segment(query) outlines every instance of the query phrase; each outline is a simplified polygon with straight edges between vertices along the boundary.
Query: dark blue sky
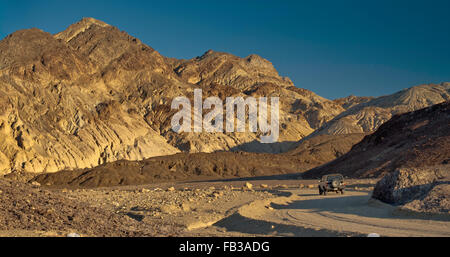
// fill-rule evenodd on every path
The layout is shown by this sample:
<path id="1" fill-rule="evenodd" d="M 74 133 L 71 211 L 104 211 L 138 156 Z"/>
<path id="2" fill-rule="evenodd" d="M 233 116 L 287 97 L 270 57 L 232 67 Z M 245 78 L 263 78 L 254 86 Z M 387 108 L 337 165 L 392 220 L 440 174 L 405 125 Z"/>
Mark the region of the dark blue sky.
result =
<path id="1" fill-rule="evenodd" d="M 437 83 L 450 80 L 450 0 L 406 1 L 395 0 L 359 1 L 255 1 L 131 1 L 10 1 L 0 0 L 0 38 L 20 29 L 35 27 L 53 33 L 59 32 L 84 17 L 93 17 L 118 27 L 141 40 L 166 56 L 180 58 L 191 58 L 202 54 L 209 49 L 228 52 L 243 57 L 253 53 L 258 54 L 272 62 L 281 75 L 290 77 L 297 86 L 309 89 L 323 96 L 331 99 L 352 94 L 377 96 L 392 93 L 404 88 L 424 83 Z"/>

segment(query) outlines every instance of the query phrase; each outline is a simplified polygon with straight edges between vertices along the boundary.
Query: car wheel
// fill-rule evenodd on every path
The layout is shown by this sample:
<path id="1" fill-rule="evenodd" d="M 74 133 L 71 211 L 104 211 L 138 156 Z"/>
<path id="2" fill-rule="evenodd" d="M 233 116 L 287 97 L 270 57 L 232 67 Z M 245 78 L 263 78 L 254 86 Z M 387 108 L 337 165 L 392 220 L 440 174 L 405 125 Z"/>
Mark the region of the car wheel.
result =
<path id="1" fill-rule="evenodd" d="M 332 182 L 332 186 L 333 188 L 337 188 L 338 187 L 340 182 L 337 180 L 333 180 Z"/>

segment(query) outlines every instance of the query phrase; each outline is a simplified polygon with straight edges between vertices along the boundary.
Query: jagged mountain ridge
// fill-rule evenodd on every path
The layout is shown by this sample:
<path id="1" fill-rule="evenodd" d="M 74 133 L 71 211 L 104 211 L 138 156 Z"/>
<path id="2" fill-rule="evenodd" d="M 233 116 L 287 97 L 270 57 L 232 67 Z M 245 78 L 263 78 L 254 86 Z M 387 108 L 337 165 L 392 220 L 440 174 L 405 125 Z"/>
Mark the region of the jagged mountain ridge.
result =
<path id="1" fill-rule="evenodd" d="M 261 146 L 258 142 L 258 134 L 248 133 L 221 133 L 175 134 L 170 127 L 170 118 L 174 111 L 169 110 L 172 97 L 192 95 L 193 88 L 202 88 L 205 94 L 214 94 L 220 97 L 258 95 L 283 97 L 280 109 L 281 122 L 280 141 L 294 142 L 311 133 L 317 128 L 344 110 L 340 105 L 320 97 L 309 91 L 295 88 L 289 79 L 280 77 L 270 62 L 256 55 L 241 58 L 230 54 L 209 51 L 199 58 L 180 60 L 164 57 L 152 48 L 115 27 L 91 18 L 85 18 L 63 31 L 54 35 L 35 29 L 17 31 L 0 41 L 0 131 L 3 140 L 0 144 L 1 173 L 8 173 L 14 171 L 41 172 L 52 172 L 64 169 L 86 168 L 121 159 L 138 160 L 159 155 L 173 154 L 181 150 L 191 152 L 210 152 L 220 150 L 239 150 L 277 152 L 288 150 L 289 145 L 279 144 Z"/>
<path id="2" fill-rule="evenodd" d="M 359 104 L 357 104 L 336 116 L 308 137 L 323 134 L 336 134 L 363 133 L 373 132 L 382 124 L 387 121 L 395 115 L 413 111 L 450 100 L 450 82 L 444 82 L 440 84 L 427 84 L 416 86 L 402 90 L 393 94 L 365 100 Z"/>
<path id="3" fill-rule="evenodd" d="M 136 84 L 127 87 L 121 93 L 136 92 L 136 86 L 141 95 L 135 97 L 139 105 L 138 109 L 145 109 L 145 116 L 148 123 L 174 146 L 182 150 L 193 152 L 208 152 L 220 150 L 240 149 L 239 145 L 258 141 L 258 135 L 252 133 L 236 134 L 220 134 L 200 133 L 196 135 L 188 134 L 178 135 L 172 132 L 168 122 L 173 114 L 169 107 L 173 97 L 183 95 L 191 95 L 194 81 L 186 76 L 186 71 L 194 69 L 205 78 L 194 85 L 203 89 L 205 97 L 211 95 L 217 95 L 223 98 L 227 96 L 246 96 L 245 87 L 261 87 L 261 84 L 267 85 L 273 91 L 284 91 L 284 100 L 280 116 L 286 120 L 284 124 L 291 122 L 291 126 L 282 129 L 280 133 L 280 141 L 295 141 L 307 135 L 323 123 L 342 111 L 339 106 L 326 99 L 317 97 L 311 101 L 307 96 L 303 113 L 292 113 L 297 108 L 290 106 L 298 96 L 283 88 L 295 88 L 289 79 L 280 77 L 270 62 L 256 55 L 242 58 L 229 54 L 209 50 L 203 56 L 194 58 L 190 60 L 179 60 L 162 57 L 159 53 L 135 39 L 113 27 L 105 25 L 100 21 L 101 26 L 97 26 L 95 20 L 87 18 L 72 26 L 68 30 L 82 31 L 68 43 L 75 49 L 81 49 L 89 54 L 94 60 L 106 54 L 92 54 L 91 47 L 100 52 L 104 45 L 107 49 L 114 48 L 109 44 L 100 44 L 96 42 L 103 42 L 113 34 L 119 34 L 113 38 L 121 38 L 125 42 L 130 41 L 137 44 L 140 48 L 151 49 L 152 55 L 157 62 L 145 63 L 140 66 L 145 68 L 145 74 L 138 69 L 131 69 L 123 80 L 125 70 L 135 66 L 137 60 L 148 60 L 152 57 L 142 58 L 142 53 L 136 53 L 135 47 L 131 46 L 132 53 L 125 52 L 134 58 L 127 58 L 134 61 L 124 64 L 114 60 L 108 65 L 106 73 L 111 75 L 105 77 L 109 84 L 113 84 L 120 88 L 131 83 Z M 249 150 L 261 149 L 265 152 L 278 152 L 286 150 L 289 146 L 276 147 L 258 144 L 257 147 Z M 148 74 L 148 70 L 155 71 L 160 74 Z M 119 77 L 113 72 L 117 70 L 121 71 Z M 89 38 L 88 42 L 79 38 Z M 109 49 L 102 52 L 110 53 Z M 110 72 L 111 66 L 116 67 Z M 131 101 L 129 95 L 126 101 Z M 150 81 L 144 80 L 151 77 Z M 121 45 L 121 49 L 127 48 Z"/>

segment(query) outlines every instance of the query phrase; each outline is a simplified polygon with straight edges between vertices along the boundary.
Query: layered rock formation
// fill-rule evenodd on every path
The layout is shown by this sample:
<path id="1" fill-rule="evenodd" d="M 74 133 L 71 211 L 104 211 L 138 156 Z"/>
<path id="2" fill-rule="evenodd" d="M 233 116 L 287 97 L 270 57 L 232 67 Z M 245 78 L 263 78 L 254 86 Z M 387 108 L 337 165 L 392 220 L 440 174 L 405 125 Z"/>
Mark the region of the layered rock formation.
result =
<path id="1" fill-rule="evenodd" d="M 352 97 L 334 100 L 348 110 L 341 113 L 316 131 L 310 137 L 322 134 L 338 134 L 361 133 L 373 132 L 382 124 L 390 119 L 395 115 L 413 111 L 450 100 L 450 83 L 446 82 L 439 84 L 429 84 L 412 87 L 398 92 L 394 94 L 375 98 L 358 98 Z"/>
<path id="2" fill-rule="evenodd" d="M 3 139 L 0 143 L 1 168 L 0 172 L 5 173 L 13 171 L 38 172 L 52 172 L 67 168 L 92 167 L 107 162 L 122 159 L 141 159 L 153 156 L 177 153 L 177 149 L 167 144 L 165 139 L 150 127 L 142 116 L 134 109 L 132 104 L 122 104 L 123 97 L 114 97 L 114 88 L 103 77 L 108 75 L 99 62 L 92 59 L 81 51 L 76 51 L 64 42 L 45 32 L 35 29 L 19 31 L 10 35 L 0 42 L 0 81 L 1 93 L 0 132 Z M 113 69 L 114 63 L 107 65 Z"/>
<path id="3" fill-rule="evenodd" d="M 0 41 L 0 132 L 3 140 L 0 144 L 0 173 L 8 173 L 14 171 L 39 172 L 52 172 L 65 169 L 86 168 L 121 159 L 138 160 L 154 156 L 172 154 L 180 151 L 195 152 L 210 152 L 220 150 L 239 150 L 265 152 L 281 152 L 289 149 L 292 143 L 306 136 L 344 110 L 340 104 L 323 98 L 307 90 L 296 88 L 288 78 L 281 77 L 270 62 L 255 54 L 242 58 L 224 53 L 209 51 L 200 57 L 189 60 L 179 60 L 162 56 L 155 50 L 115 27 L 91 18 L 86 18 L 54 36 L 38 29 L 20 30 Z M 175 111 L 170 108 L 173 97 L 184 96 L 192 98 L 193 88 L 202 88 L 204 96 L 218 96 L 223 99 L 228 96 L 280 96 L 280 132 L 279 143 L 267 145 L 259 143 L 259 133 L 187 133 L 177 134 L 171 130 L 170 120 Z"/>

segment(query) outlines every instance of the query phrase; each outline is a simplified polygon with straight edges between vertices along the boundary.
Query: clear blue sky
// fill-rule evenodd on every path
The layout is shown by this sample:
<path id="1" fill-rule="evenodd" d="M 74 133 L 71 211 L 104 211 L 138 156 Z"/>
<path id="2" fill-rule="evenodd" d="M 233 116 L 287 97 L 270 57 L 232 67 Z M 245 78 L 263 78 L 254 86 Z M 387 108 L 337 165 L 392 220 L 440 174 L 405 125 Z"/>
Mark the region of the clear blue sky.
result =
<path id="1" fill-rule="evenodd" d="M 404 88 L 424 83 L 437 83 L 450 80 L 450 0 L 406 1 L 395 0 L 351 1 L 340 0 L 326 1 L 189 1 L 84 1 L 12 1 L 0 0 L 0 38 L 20 29 L 36 27 L 51 33 L 59 32 L 84 17 L 94 17 L 117 27 L 142 40 L 165 56 L 180 58 L 191 58 L 200 55 L 209 49 L 228 52 L 243 57 L 253 53 L 258 54 L 272 62 L 281 75 L 290 77 L 298 87 L 306 88 L 331 99 L 352 94 L 377 96 L 392 93 Z"/>

